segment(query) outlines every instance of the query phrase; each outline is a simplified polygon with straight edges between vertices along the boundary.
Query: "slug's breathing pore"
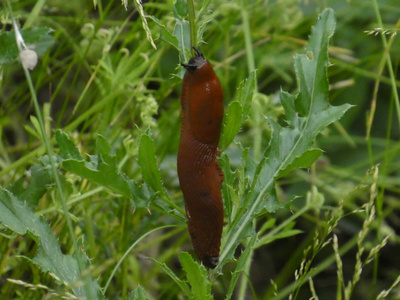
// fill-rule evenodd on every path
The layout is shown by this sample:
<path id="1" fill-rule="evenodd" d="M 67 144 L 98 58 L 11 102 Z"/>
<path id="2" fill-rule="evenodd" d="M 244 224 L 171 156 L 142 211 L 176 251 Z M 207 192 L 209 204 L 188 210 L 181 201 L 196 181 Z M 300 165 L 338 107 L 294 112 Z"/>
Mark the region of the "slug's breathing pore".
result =
<path id="1" fill-rule="evenodd" d="M 195 253 L 204 265 L 209 268 L 215 268 L 218 264 L 223 224 L 223 205 L 221 193 L 221 184 L 223 180 L 223 173 L 217 161 L 219 154 L 218 146 L 223 116 L 223 93 L 220 82 L 211 65 L 197 48 L 193 47 L 196 53 L 190 60 L 188 64 L 181 64 L 187 70 L 183 80 L 183 85 L 181 97 L 182 113 L 182 122 L 177 164 L 179 180 L 185 202 L 185 208 L 188 219 L 188 227 Z"/>

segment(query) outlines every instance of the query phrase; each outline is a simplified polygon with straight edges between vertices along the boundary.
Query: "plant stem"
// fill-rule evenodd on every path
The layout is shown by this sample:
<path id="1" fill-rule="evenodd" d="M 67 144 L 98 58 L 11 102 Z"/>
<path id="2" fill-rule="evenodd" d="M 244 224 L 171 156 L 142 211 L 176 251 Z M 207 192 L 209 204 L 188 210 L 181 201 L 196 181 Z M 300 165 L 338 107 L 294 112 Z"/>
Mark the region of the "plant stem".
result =
<path id="1" fill-rule="evenodd" d="M 45 147 L 47 154 L 48 152 L 51 168 L 51 172 L 54 178 L 59 195 L 64 215 L 65 216 L 70 236 L 73 243 L 74 248 L 77 260 L 80 273 L 84 270 L 84 264 L 81 256 L 78 250 L 78 245 L 76 236 L 75 236 L 71 218 L 70 218 L 63 188 L 57 169 L 56 164 L 54 160 L 54 154 L 52 146 L 46 132 L 43 118 L 31 77 L 29 71 L 24 65 L 23 68 L 30 92 L 39 124 L 40 130 Z M 17 25 L 13 20 L 14 29 L 16 36 L 16 42 L 20 53 L 22 51 L 20 43 L 17 38 L 17 34 L 20 34 Z M 92 295 L 92 292 L 88 285 L 89 284 L 85 284 L 85 290 L 86 296 L 92 299 L 96 299 L 95 295 Z M 12 9 L 11 5 L 10 0 L 7 0 L 7 2 L 10 14 L 12 17 Z M 87 275 L 83 280 L 88 283 Z"/>
<path id="2" fill-rule="evenodd" d="M 253 50 L 252 45 L 251 32 L 248 12 L 246 8 L 247 8 L 246 1 L 242 1 L 242 7 L 241 11 L 245 41 L 247 62 L 249 74 L 255 71 L 255 62 Z M 261 154 L 261 147 L 262 127 L 259 125 L 261 121 L 260 109 L 259 109 L 253 105 L 252 112 L 255 124 L 256 124 L 253 129 L 254 135 L 253 133 L 254 139 L 254 158 L 259 161 Z M 254 91 L 254 96 L 257 95 L 258 89 L 257 82 L 256 80 Z"/>
<path id="3" fill-rule="evenodd" d="M 300 287 L 304 282 L 308 282 L 309 278 L 313 278 L 314 277 L 321 272 L 327 269 L 327 267 L 334 263 L 335 261 L 335 254 L 333 254 L 319 264 L 314 268 L 312 268 L 310 272 L 305 277 L 303 281 L 299 282 L 294 282 L 286 287 L 282 290 L 280 291 L 278 295 L 269 299 L 276 300 L 282 299 L 286 297 L 295 289 Z M 357 236 L 354 236 L 352 239 L 339 249 L 339 254 L 342 256 L 357 244 Z"/>
<path id="4" fill-rule="evenodd" d="M 105 294 L 107 290 L 109 285 L 110 285 L 111 281 L 119 267 L 123 261 L 136 245 L 147 236 L 154 232 L 162 229 L 176 227 L 176 225 L 168 225 L 164 226 L 161 226 L 153 229 L 147 232 L 140 237 L 130 246 L 119 260 L 118 262 L 111 273 L 111 274 L 107 281 L 106 285 L 105 285 L 103 290 L 103 294 Z"/>
<path id="5" fill-rule="evenodd" d="M 396 109 L 398 120 L 398 125 L 400 129 L 400 103 L 399 96 L 397 92 L 395 75 L 393 69 L 392 62 L 390 56 L 391 55 L 387 55 L 387 64 L 389 73 L 394 97 L 395 101 Z M 380 28 L 383 28 L 383 25 L 378 5 L 377 0 L 374 0 L 373 3 L 375 11 L 378 24 Z M 383 45 L 385 49 L 388 47 L 387 39 L 385 34 L 381 34 L 381 37 Z"/>
<path id="6" fill-rule="evenodd" d="M 194 5 L 194 1 L 192 0 L 187 0 L 187 4 L 189 16 L 190 31 L 191 49 L 196 46 L 197 46 L 197 27 L 195 10 Z"/>

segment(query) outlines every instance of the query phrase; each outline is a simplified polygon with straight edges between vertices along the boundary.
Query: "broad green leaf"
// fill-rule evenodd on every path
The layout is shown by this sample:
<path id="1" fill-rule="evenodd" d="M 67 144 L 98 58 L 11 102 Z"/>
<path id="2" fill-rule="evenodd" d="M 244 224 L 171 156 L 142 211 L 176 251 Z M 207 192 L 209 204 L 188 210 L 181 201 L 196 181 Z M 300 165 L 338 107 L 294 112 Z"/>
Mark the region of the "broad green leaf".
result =
<path id="1" fill-rule="evenodd" d="M 228 110 L 225 116 L 223 124 L 222 134 L 219 145 L 221 151 L 224 151 L 231 143 L 239 131 L 242 123 L 242 105 L 238 101 L 234 101 L 229 105 Z"/>
<path id="2" fill-rule="evenodd" d="M 255 84 L 255 72 L 252 72 L 249 76 L 247 80 L 243 81 L 239 86 L 237 93 L 236 100 L 230 103 L 227 113 L 225 114 L 222 131 L 221 139 L 219 145 L 222 152 L 231 144 L 235 137 L 238 133 L 241 127 L 248 117 L 251 106 Z"/>
<path id="3" fill-rule="evenodd" d="M 52 177 L 49 169 L 45 164 L 39 163 L 32 166 L 26 176 L 21 177 L 14 185 L 7 189 L 10 191 L 17 197 L 22 201 L 24 201 L 32 206 L 36 206 L 40 198 L 44 195 L 47 190 L 48 186 L 53 183 Z M 25 189 L 22 184 L 26 179 L 30 180 L 28 185 Z"/>
<path id="4" fill-rule="evenodd" d="M 35 28 L 22 29 L 21 33 L 27 46 L 34 46 L 34 50 L 40 55 L 47 51 L 54 43 L 54 38 L 49 34 L 53 31 L 51 28 L 43 27 L 33 27 Z M 9 31 L 0 33 L 0 65 L 9 63 L 19 57 L 19 53 L 15 39 L 15 35 L 14 31 Z"/>
<path id="5" fill-rule="evenodd" d="M 174 17 L 178 19 L 181 19 L 185 18 L 188 13 L 187 4 L 185 0 L 176 0 L 174 5 L 173 7 Z"/>
<path id="6" fill-rule="evenodd" d="M 108 188 L 112 190 L 116 193 L 124 196 L 130 198 L 131 196 L 131 191 L 128 183 L 126 179 L 119 172 L 114 166 L 110 166 L 99 160 L 97 156 L 90 156 L 91 160 L 89 162 L 73 160 L 64 160 L 62 164 L 63 168 L 88 180 L 100 185 Z"/>
<path id="7" fill-rule="evenodd" d="M 99 155 L 89 155 L 89 161 L 84 161 L 73 143 L 63 131 L 59 130 L 56 133 L 56 139 L 60 148 L 59 157 L 62 158 L 62 164 L 63 168 L 90 181 L 107 188 L 116 193 L 132 199 L 133 203 L 136 208 L 147 208 L 153 198 L 151 192 L 144 186 L 140 186 L 126 176 L 118 167 L 115 157 L 110 155 L 111 147 L 103 136 L 99 135 L 96 140 L 96 150 Z"/>
<path id="8" fill-rule="evenodd" d="M 278 175 L 278 177 L 280 177 L 284 176 L 293 170 L 300 168 L 309 168 L 318 158 L 322 153 L 323 151 L 319 149 L 310 149 L 306 151 L 300 156 L 295 158 L 293 162 L 289 165 L 287 165 L 285 169 L 280 171 Z"/>
<path id="9" fill-rule="evenodd" d="M 96 150 L 100 159 L 106 164 L 113 166 L 117 169 L 117 163 L 115 159 L 115 156 L 111 156 L 110 154 L 111 150 L 111 147 L 104 137 L 102 135 L 98 135 L 97 139 L 96 140 Z"/>
<path id="10" fill-rule="evenodd" d="M 143 179 L 151 189 L 155 192 L 165 193 L 163 185 L 161 180 L 161 176 L 158 168 L 155 154 L 154 143 L 148 134 L 143 134 L 140 139 L 139 154 L 139 164 L 142 169 L 142 173 Z"/>
<path id="11" fill-rule="evenodd" d="M 191 298 L 193 296 L 192 292 L 186 282 L 180 279 L 165 263 L 162 263 L 157 260 L 153 258 L 149 258 L 154 262 L 176 283 L 185 294 L 187 298 Z"/>
<path id="12" fill-rule="evenodd" d="M 139 285 L 139 286 L 128 295 L 128 300 L 147 300 L 146 292 L 143 287 Z"/>
<path id="13" fill-rule="evenodd" d="M 96 141 L 96 146 L 99 156 L 89 156 L 91 160 L 87 162 L 83 160 L 71 159 L 65 159 L 62 164 L 65 169 L 80 176 L 112 190 L 117 193 L 129 198 L 131 197 L 131 190 L 127 179 L 125 175 L 121 173 L 116 164 L 115 159 L 109 155 L 110 147 L 103 137 L 99 136 Z M 81 156 L 75 152 L 76 148 L 73 148 L 71 144 L 65 141 L 69 138 L 64 134 L 59 134 L 56 138 L 60 146 L 68 145 L 68 148 L 64 147 L 61 153 L 65 157 L 78 157 Z"/>
<path id="14" fill-rule="evenodd" d="M 57 130 L 55 134 L 57 142 L 59 146 L 60 150 L 58 155 L 64 159 L 68 159 L 83 160 L 83 159 L 80 154 L 74 143 L 68 138 L 67 134 L 60 130 Z"/>
<path id="15" fill-rule="evenodd" d="M 198 300 L 203 300 L 212 299 L 211 292 L 211 286 L 208 278 L 208 274 L 204 266 L 200 265 L 196 262 L 193 259 L 187 252 L 180 252 L 179 255 L 179 259 L 182 265 L 182 267 L 186 274 L 186 276 L 191 286 L 193 295 L 193 299 Z"/>
<path id="16" fill-rule="evenodd" d="M 188 21 L 184 20 L 177 20 L 173 33 L 173 34 L 177 39 L 179 43 L 180 59 L 181 61 L 185 61 L 185 62 L 189 60 L 189 57 L 186 56 L 186 49 L 190 49 L 190 25 Z"/>
<path id="17" fill-rule="evenodd" d="M 33 237 L 38 245 L 38 250 L 37 254 L 32 260 L 40 267 L 42 271 L 51 273 L 57 280 L 59 284 L 63 284 L 72 289 L 75 295 L 79 297 L 84 297 L 88 299 L 104 299 L 97 282 L 93 279 L 86 276 L 86 279 L 80 278 L 80 273 L 77 260 L 74 256 L 62 254 L 61 250 L 56 238 L 47 224 L 32 212 L 30 208 L 19 200 L 10 192 L 4 189 L 0 189 L 0 223 L 22 236 L 28 232 L 32 233 Z M 88 261 L 86 258 L 85 264 L 88 268 Z M 86 285 L 86 289 L 83 285 L 82 279 Z"/>
<path id="18" fill-rule="evenodd" d="M 175 36 L 162 24 L 160 20 L 153 16 L 149 16 L 149 18 L 155 22 L 160 28 L 160 36 L 161 40 L 172 46 L 179 51 L 179 42 L 176 36 Z"/>
<path id="19" fill-rule="evenodd" d="M 246 248 L 241 254 L 237 264 L 235 270 L 232 274 L 232 278 L 231 278 L 229 286 L 228 291 L 225 298 L 227 300 L 231 299 L 236 285 L 237 280 L 238 280 L 240 275 L 243 271 L 250 256 L 250 254 L 252 250 L 257 239 L 257 234 L 253 235 L 251 239 L 247 245 Z"/>
<path id="20" fill-rule="evenodd" d="M 222 251 L 220 258 L 221 262 L 220 267 L 233 255 L 234 250 L 241 241 L 252 232 L 252 224 L 255 217 L 261 210 L 267 207 L 273 208 L 281 205 L 274 197 L 274 188 L 275 180 L 279 177 L 281 170 L 292 169 L 290 165 L 295 164 L 299 166 L 307 165 L 317 154 L 318 150 L 302 156 L 305 152 L 311 149 L 316 136 L 327 126 L 342 117 L 345 112 L 349 109 L 351 105 L 331 106 L 328 101 L 328 81 L 326 68 L 329 64 L 327 47 L 328 43 L 334 32 L 335 24 L 334 13 L 332 9 L 326 9 L 321 14 L 317 23 L 312 30 L 305 54 L 300 54 L 295 57 L 295 69 L 299 84 L 299 95 L 293 96 L 284 92 L 280 95 L 282 104 L 286 111 L 288 127 L 283 127 L 272 120 L 268 119 L 272 132 L 270 143 L 265 152 L 264 157 L 260 162 L 256 170 L 250 190 L 245 199 L 243 207 L 238 213 L 239 219 L 236 219 L 229 229 L 225 242 L 221 247 Z M 269 201 L 269 205 L 264 204 Z"/>

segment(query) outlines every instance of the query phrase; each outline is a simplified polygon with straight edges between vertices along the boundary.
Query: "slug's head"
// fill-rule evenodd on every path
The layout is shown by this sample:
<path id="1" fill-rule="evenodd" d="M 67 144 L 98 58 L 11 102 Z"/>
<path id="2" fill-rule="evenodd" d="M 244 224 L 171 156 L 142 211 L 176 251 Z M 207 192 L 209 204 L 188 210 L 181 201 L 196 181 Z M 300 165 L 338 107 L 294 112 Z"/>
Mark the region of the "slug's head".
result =
<path id="1" fill-rule="evenodd" d="M 207 61 L 204 57 L 202 53 L 197 47 L 193 47 L 196 53 L 195 54 L 189 61 L 188 64 L 181 64 L 185 69 L 191 73 L 192 73 L 198 69 L 199 69 L 207 63 Z"/>
<path id="2" fill-rule="evenodd" d="M 207 257 L 203 257 L 202 262 L 207 268 L 214 269 L 218 264 L 219 260 L 219 256 L 205 256 Z"/>

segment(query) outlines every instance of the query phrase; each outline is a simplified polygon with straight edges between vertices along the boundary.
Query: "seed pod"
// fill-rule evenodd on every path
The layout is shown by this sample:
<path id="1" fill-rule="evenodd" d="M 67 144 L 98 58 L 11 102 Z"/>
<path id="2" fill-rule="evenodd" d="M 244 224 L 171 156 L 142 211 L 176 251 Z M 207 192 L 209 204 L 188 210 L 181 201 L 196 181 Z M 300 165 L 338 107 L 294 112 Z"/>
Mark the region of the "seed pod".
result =
<path id="1" fill-rule="evenodd" d="M 183 80 L 183 85 L 181 97 L 182 113 L 182 121 L 180 141 L 178 156 L 178 175 L 185 202 L 185 208 L 188 219 L 188 227 L 195 253 L 206 267 L 215 268 L 218 263 L 223 223 L 223 205 L 221 193 L 221 184 L 223 180 L 223 173 L 217 161 L 219 154 L 218 146 L 223 116 L 223 93 L 220 82 L 211 65 L 195 46 L 196 55 L 190 59 L 188 64 L 181 64 L 187 70 Z"/>

